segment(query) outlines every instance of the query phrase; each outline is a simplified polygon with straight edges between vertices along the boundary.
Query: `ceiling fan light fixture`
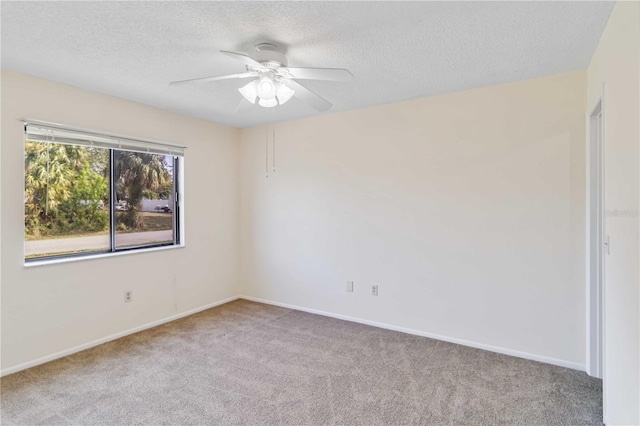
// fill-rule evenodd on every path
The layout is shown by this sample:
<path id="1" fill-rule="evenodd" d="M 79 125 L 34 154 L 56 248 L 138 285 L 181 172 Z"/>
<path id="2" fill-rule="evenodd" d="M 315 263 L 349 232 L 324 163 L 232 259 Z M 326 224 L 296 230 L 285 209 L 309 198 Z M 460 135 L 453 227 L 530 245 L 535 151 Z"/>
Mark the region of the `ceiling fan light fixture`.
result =
<path id="1" fill-rule="evenodd" d="M 265 75 L 258 80 L 257 86 L 256 91 L 257 89 L 257 95 L 262 99 L 269 100 L 275 98 L 277 91 L 276 83 L 269 75 Z"/>
<path id="2" fill-rule="evenodd" d="M 278 105 L 278 101 L 274 98 L 270 99 L 267 99 L 259 98 L 258 103 L 260 106 L 269 108 L 270 107 L 274 107 Z"/>
<path id="3" fill-rule="evenodd" d="M 331 103 L 301 84 L 296 80 L 308 80 L 352 82 L 355 76 L 346 69 L 336 68 L 303 68 L 289 67 L 287 59 L 280 47 L 270 43 L 262 43 L 255 46 L 256 52 L 251 55 L 227 51 L 220 52 L 243 64 L 246 72 L 242 72 L 234 74 L 219 75 L 169 82 L 171 86 L 200 82 L 238 79 L 257 78 L 238 90 L 244 98 L 236 109 L 236 113 L 245 112 L 245 108 L 248 104 L 244 101 L 266 107 L 272 107 L 286 103 L 293 96 L 320 112 L 326 111 L 333 107 Z"/>
<path id="4" fill-rule="evenodd" d="M 280 105 L 282 105 L 288 101 L 295 93 L 295 91 L 287 86 L 283 83 L 282 82 L 278 82 L 277 93 L 277 98 Z"/>
<path id="5" fill-rule="evenodd" d="M 258 96 L 257 91 L 257 81 L 253 81 L 238 89 L 239 91 L 245 99 L 253 104 L 255 104 L 256 100 Z"/>

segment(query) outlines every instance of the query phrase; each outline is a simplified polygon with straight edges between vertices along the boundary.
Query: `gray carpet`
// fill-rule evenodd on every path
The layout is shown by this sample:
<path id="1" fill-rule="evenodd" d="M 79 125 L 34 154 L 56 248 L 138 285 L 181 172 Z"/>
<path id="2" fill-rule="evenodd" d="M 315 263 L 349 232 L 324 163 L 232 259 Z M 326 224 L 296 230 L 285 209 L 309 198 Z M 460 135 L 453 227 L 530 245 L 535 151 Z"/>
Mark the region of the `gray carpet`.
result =
<path id="1" fill-rule="evenodd" d="M 429 339 L 305 313 L 244 301 L 237 301 L 133 335 L 1 379 L 1 425 L 110 424 L 184 425 L 189 424 L 366 424 L 439 424 L 572 425 L 601 424 L 601 381 L 580 372 Z"/>

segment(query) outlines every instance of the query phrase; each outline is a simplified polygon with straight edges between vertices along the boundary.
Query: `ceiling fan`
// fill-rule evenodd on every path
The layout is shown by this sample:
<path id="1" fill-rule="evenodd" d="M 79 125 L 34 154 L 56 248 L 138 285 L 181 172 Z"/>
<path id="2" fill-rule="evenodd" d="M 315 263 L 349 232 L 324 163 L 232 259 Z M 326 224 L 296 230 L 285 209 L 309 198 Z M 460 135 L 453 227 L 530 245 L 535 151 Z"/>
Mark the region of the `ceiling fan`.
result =
<path id="1" fill-rule="evenodd" d="M 256 52 L 250 56 L 235 52 L 225 51 L 221 52 L 243 63 L 246 67 L 246 72 L 235 74 L 198 78 L 171 82 L 170 85 L 178 85 L 198 82 L 252 78 L 251 82 L 238 89 L 243 98 L 236 109 L 236 113 L 246 112 L 254 104 L 269 108 L 284 104 L 294 96 L 307 103 L 318 111 L 325 111 L 333 107 L 330 102 L 300 84 L 295 80 L 316 80 L 346 82 L 353 82 L 353 76 L 347 69 L 327 68 L 300 68 L 288 67 L 288 60 L 278 47 L 270 43 L 262 43 L 255 46 Z"/>

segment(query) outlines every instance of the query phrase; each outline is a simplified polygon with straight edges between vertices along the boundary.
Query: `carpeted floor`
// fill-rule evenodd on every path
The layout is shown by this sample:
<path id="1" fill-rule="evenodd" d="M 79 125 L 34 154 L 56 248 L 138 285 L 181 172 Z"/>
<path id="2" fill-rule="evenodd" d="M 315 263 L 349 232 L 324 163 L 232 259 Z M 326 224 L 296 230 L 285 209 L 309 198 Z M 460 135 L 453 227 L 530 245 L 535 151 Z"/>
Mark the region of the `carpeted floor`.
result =
<path id="1" fill-rule="evenodd" d="M 373 327 L 246 301 L 236 301 L 171 323 L 99 346 L 1 379 L 1 425 L 110 424 L 184 425 L 189 424 L 374 424 L 439 424 L 572 425 L 602 424 L 601 382 L 581 372 Z"/>

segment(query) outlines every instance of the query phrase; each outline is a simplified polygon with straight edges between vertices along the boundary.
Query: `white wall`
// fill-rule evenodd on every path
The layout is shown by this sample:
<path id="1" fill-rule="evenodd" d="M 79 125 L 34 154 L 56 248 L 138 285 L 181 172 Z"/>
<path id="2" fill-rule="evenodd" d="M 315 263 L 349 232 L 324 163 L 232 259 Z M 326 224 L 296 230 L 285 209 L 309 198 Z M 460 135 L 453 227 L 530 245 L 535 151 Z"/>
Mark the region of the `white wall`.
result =
<path id="1" fill-rule="evenodd" d="M 611 240 L 611 254 L 606 257 L 605 308 L 605 326 L 604 407 L 607 424 L 640 424 L 640 340 L 639 227 L 638 218 L 640 183 L 639 165 L 640 149 L 640 2 L 618 2 L 613 10 L 595 53 L 588 69 L 588 108 L 595 106 L 604 85 L 605 209 L 615 213 L 607 215 L 605 226 Z"/>
<path id="2" fill-rule="evenodd" d="M 1 370 L 6 370 L 39 358 L 236 295 L 238 276 L 238 130 L 119 99 L 7 71 L 2 71 L 1 192 L 2 219 L 1 260 L 1 302 L 2 337 Z M 24 147 L 22 118 L 39 119 L 81 127 L 188 145 L 185 160 L 185 248 L 27 268 L 23 266 L 23 181 Z M 133 290 L 133 302 L 124 304 L 124 290 Z"/>
<path id="3" fill-rule="evenodd" d="M 241 277 L 243 294 L 259 298 L 523 352 L 565 365 L 583 369 L 585 360 L 584 216 L 585 110 L 586 72 L 582 71 L 562 75 L 300 120 L 276 125 L 277 171 L 265 179 L 265 127 L 245 129 L 241 131 Z M 345 281 L 355 280 L 356 293 L 345 293 Z M 379 284 L 380 296 L 369 296 L 369 285 Z"/>

